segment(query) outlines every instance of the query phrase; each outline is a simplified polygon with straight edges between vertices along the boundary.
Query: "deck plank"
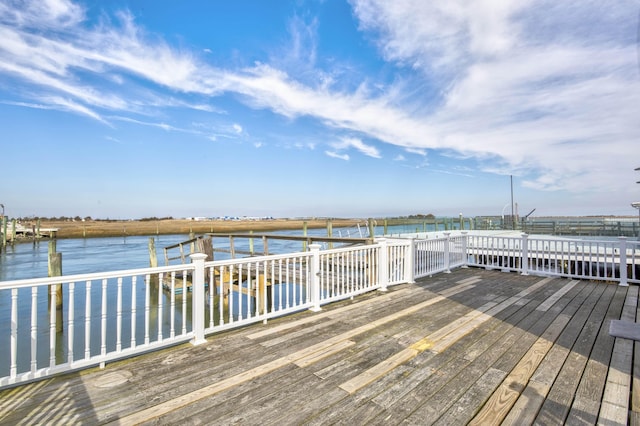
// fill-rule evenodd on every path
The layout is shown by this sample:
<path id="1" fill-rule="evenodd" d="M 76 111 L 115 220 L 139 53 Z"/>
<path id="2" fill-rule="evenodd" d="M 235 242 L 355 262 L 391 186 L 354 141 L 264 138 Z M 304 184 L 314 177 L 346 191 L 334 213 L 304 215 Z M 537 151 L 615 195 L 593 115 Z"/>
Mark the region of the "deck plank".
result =
<path id="1" fill-rule="evenodd" d="M 599 423 L 614 424 L 626 424 L 628 421 L 629 401 L 629 397 L 631 389 L 631 377 L 633 353 L 633 340 L 616 337 L 608 373 L 598 420 Z M 638 287 L 629 287 L 620 319 L 627 321 L 635 321 L 636 312 L 638 304 Z"/>
<path id="2" fill-rule="evenodd" d="M 572 398 L 563 398 L 568 394 L 574 394 L 590 351 L 602 322 L 602 318 L 608 307 L 615 288 L 593 284 L 594 290 L 576 314 L 556 342 L 546 358 L 535 372 L 527 386 L 505 420 L 505 424 L 530 424 L 536 421 L 540 423 L 563 423 L 571 407 Z"/>
<path id="3" fill-rule="evenodd" d="M 492 380 L 490 386 L 475 376 L 469 376 L 470 371 L 465 371 L 461 376 L 461 384 L 468 377 L 467 388 L 438 420 L 438 424 L 456 424 L 469 423 L 472 419 L 489 400 L 492 394 L 498 389 L 513 367 L 531 348 L 537 335 L 531 331 L 549 327 L 556 318 L 565 310 L 570 308 L 570 302 L 583 300 L 587 295 L 581 286 L 573 289 L 567 296 L 554 306 L 551 315 L 546 314 L 541 310 L 535 308 L 553 295 L 547 292 L 540 295 L 536 300 L 537 304 L 531 303 L 527 307 L 533 310 L 521 321 L 515 324 L 508 333 L 515 338 L 507 343 L 506 347 L 499 348 L 494 345 L 477 361 L 479 372 L 486 371 Z M 512 356 L 511 349 L 515 349 L 516 357 Z M 510 367 L 504 367 L 506 362 Z M 501 371 L 501 375 L 496 373 Z M 474 402 L 469 404 L 469 400 Z"/>
<path id="4" fill-rule="evenodd" d="M 617 288 L 610 303 L 591 351 L 579 384 L 576 390 L 570 412 L 566 420 L 566 424 L 596 424 L 601 404 L 601 400 L 606 380 L 614 339 L 608 332 L 608 324 L 610 319 L 619 319 L 627 292 L 622 288 Z"/>

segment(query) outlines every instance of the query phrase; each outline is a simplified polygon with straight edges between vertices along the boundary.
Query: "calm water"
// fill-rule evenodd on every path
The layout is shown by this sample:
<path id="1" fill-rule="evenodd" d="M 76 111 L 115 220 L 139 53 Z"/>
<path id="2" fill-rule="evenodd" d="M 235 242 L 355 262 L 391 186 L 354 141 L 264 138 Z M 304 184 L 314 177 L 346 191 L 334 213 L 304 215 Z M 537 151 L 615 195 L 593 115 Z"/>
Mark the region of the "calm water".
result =
<path id="1" fill-rule="evenodd" d="M 126 237 L 75 239 L 61 239 L 56 242 L 57 252 L 62 253 L 62 271 L 64 275 L 78 274 L 149 267 L 148 237 Z M 33 243 L 23 243 L 7 246 L 5 250 L 0 253 L 0 281 L 4 281 L 20 279 L 46 277 L 48 273 L 48 241 L 40 241 Z M 186 240 L 189 236 L 181 235 L 161 235 L 154 238 L 157 249 L 160 253 L 160 248 Z"/>

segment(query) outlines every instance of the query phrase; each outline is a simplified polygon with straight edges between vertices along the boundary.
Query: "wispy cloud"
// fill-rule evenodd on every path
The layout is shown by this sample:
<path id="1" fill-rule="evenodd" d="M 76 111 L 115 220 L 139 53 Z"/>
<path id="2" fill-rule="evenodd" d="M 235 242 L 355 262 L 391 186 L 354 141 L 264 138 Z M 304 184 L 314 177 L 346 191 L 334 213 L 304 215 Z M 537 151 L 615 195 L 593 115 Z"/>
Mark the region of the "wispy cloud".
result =
<path id="1" fill-rule="evenodd" d="M 381 158 L 379 143 L 394 145 L 409 153 L 425 156 L 429 150 L 443 150 L 473 161 L 485 172 L 521 174 L 527 186 L 538 189 L 597 189 L 605 191 L 619 186 L 620 177 L 612 170 L 637 167 L 634 156 L 640 111 L 640 97 L 636 43 L 637 5 L 631 0 L 550 2 L 481 0 L 476 2 L 457 0 L 442 2 L 355 0 L 351 1 L 362 32 L 375 42 L 382 57 L 398 69 L 398 78 L 375 87 L 365 81 L 355 90 L 334 86 L 331 71 L 317 68 L 317 20 L 296 18 L 290 21 L 291 42 L 288 57 L 239 69 L 215 67 L 206 61 L 213 54 L 174 48 L 164 40 L 145 31 L 126 10 L 93 26 L 87 23 L 83 8 L 65 0 L 41 2 L 4 2 L 0 6 L 0 73 L 15 81 L 24 98 L 23 106 L 66 110 L 104 122 L 129 113 L 144 115 L 155 109 L 175 105 L 199 111 L 219 113 L 214 99 L 230 93 L 252 108 L 265 109 L 292 120 L 305 116 L 328 128 L 332 134 L 359 135 L 339 137 L 324 154 L 349 161 L 348 149 L 373 158 Z M 171 131 L 191 131 L 213 139 L 246 133 L 242 126 L 230 119 L 229 128 L 221 133 L 186 129 L 161 121 L 135 118 L 124 120 Z M 422 97 L 407 85 L 405 77 L 422 85 L 441 88 Z"/>
<path id="2" fill-rule="evenodd" d="M 375 158 L 381 158 L 379 151 L 376 147 L 369 145 L 365 144 L 362 140 L 358 138 L 348 137 L 344 137 L 337 141 L 330 144 L 336 150 L 340 151 L 349 149 L 353 148 L 367 156 Z"/>
<path id="3" fill-rule="evenodd" d="M 442 106 L 424 119 L 426 126 L 409 127 L 414 140 L 422 139 L 422 147 L 450 149 L 464 156 L 477 158 L 485 170 L 496 171 L 496 161 L 503 163 L 502 172 L 517 173 L 527 176 L 525 184 L 536 189 L 606 190 L 619 185 L 617 174 L 612 172 L 620 167 L 631 168 L 636 160 L 622 154 L 632 149 L 632 136 L 638 132 L 637 118 L 640 114 L 637 54 L 634 38 L 637 12 L 635 2 L 554 2 L 454 1 L 441 3 L 402 1 L 390 3 L 376 0 L 356 0 L 353 5 L 363 30 L 375 33 L 380 50 L 387 60 L 419 70 L 428 78 L 448 88 L 442 94 Z M 597 26 L 599 31 L 586 31 Z"/>
<path id="4" fill-rule="evenodd" d="M 327 151 L 329 150 L 325 151 L 325 154 L 330 157 L 346 161 L 349 161 L 350 159 L 349 155 L 347 154 L 342 154 L 332 151 Z"/>

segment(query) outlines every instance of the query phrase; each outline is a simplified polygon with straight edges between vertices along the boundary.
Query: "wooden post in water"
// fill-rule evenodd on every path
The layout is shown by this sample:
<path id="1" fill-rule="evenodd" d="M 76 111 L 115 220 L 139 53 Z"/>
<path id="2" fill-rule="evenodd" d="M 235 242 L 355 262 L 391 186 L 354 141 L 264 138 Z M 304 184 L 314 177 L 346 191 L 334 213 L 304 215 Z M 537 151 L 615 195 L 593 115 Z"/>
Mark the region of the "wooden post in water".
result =
<path id="1" fill-rule="evenodd" d="M 388 221 L 385 217 L 384 222 L 384 232 L 383 230 L 384 235 L 387 235 L 388 233 Z"/>
<path id="2" fill-rule="evenodd" d="M 253 238 L 249 238 L 249 251 L 251 256 L 255 255 L 254 254 L 254 242 Z M 252 234 L 253 234 L 253 230 L 250 230 L 249 233 Z"/>
<path id="3" fill-rule="evenodd" d="M 7 233 L 6 231 L 7 227 L 6 225 L 7 221 L 6 216 L 3 215 L 0 224 L 1 226 L 0 233 L 2 236 L 1 246 L 3 247 L 6 246 L 7 240 Z"/>
<path id="4" fill-rule="evenodd" d="M 39 218 L 37 221 L 36 228 L 36 232 L 34 236 L 34 238 L 40 238 L 41 221 Z"/>
<path id="5" fill-rule="evenodd" d="M 307 237 L 308 235 L 307 231 L 308 223 L 309 222 L 305 221 L 303 223 L 303 236 Z M 307 242 L 305 239 L 302 244 L 302 251 L 305 252 L 307 251 Z"/>
<path id="6" fill-rule="evenodd" d="M 157 254 L 155 246 L 155 241 L 153 237 L 150 237 L 148 241 L 148 246 L 150 262 L 150 267 L 154 268 L 158 266 L 157 258 Z"/>
<path id="7" fill-rule="evenodd" d="M 235 259 L 235 251 L 234 240 L 233 236 L 229 236 L 229 239 L 230 255 L 232 259 Z"/>
<path id="8" fill-rule="evenodd" d="M 332 236 L 333 238 L 332 222 L 329 218 L 327 221 L 327 236 L 331 238 Z M 331 249 L 333 248 L 333 244 L 331 241 L 328 246 L 330 250 Z"/>
<path id="9" fill-rule="evenodd" d="M 12 219 L 12 223 L 11 242 L 14 243 L 15 243 L 16 237 L 16 233 L 17 223 L 16 219 Z"/>
<path id="10" fill-rule="evenodd" d="M 148 241 L 148 249 L 149 253 L 150 267 L 154 268 L 158 266 L 157 255 L 154 238 L 150 237 Z M 158 279 L 158 274 L 150 274 L 150 288 L 152 292 L 157 293 Z"/>
<path id="11" fill-rule="evenodd" d="M 51 310 L 51 298 L 54 293 L 55 295 L 56 323 L 56 331 L 60 333 L 63 329 L 62 313 L 63 305 L 63 297 L 62 284 L 53 284 L 49 286 L 48 299 L 49 301 L 48 305 Z M 56 240 L 49 240 L 48 263 L 48 276 L 51 277 L 62 276 L 62 253 L 58 253 L 56 250 Z"/>
<path id="12" fill-rule="evenodd" d="M 370 238 L 374 238 L 375 234 L 374 225 L 374 220 L 371 218 L 369 218 L 368 221 L 369 232 L 369 236 Z"/>

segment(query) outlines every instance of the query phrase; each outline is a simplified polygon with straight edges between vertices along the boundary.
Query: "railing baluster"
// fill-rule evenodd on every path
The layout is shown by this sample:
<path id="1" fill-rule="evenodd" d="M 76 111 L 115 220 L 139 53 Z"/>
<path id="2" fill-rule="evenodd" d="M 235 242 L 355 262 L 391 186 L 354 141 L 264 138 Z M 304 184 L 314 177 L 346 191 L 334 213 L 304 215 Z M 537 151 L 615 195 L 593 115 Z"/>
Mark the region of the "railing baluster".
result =
<path id="1" fill-rule="evenodd" d="M 70 282 L 68 285 L 68 298 L 67 302 L 68 306 L 67 339 L 67 362 L 71 365 L 74 361 L 74 335 L 75 313 L 75 282 Z M 34 367 L 36 366 L 32 364 L 32 372 L 35 372 Z"/>
<path id="2" fill-rule="evenodd" d="M 229 305 L 228 314 L 228 323 L 233 323 L 234 298 L 233 295 L 233 281 L 234 267 L 232 264 L 229 268 L 229 281 L 228 285 L 229 289 L 228 296 L 228 307 Z"/>
<path id="3" fill-rule="evenodd" d="M 300 293 L 301 275 L 300 271 L 301 267 L 301 257 L 296 257 L 292 259 L 291 282 L 287 284 L 291 288 L 292 298 L 292 302 L 293 306 L 298 306 L 301 304 Z"/>
<path id="4" fill-rule="evenodd" d="M 136 331 L 136 315 L 137 311 L 136 306 L 136 294 L 137 280 L 137 276 L 132 276 L 131 297 L 131 341 L 130 348 L 132 349 L 137 346 Z M 151 282 L 150 281 L 151 275 L 147 274 L 145 277 L 147 283 Z"/>
<path id="5" fill-rule="evenodd" d="M 90 359 L 91 355 L 91 350 L 90 346 L 91 342 L 91 313 L 92 315 L 91 306 L 91 291 L 92 281 L 87 279 L 85 287 L 85 360 Z"/>
<path id="6" fill-rule="evenodd" d="M 122 348 L 122 341 L 121 343 L 122 335 L 122 284 L 123 280 L 122 277 L 118 277 L 117 282 L 117 286 L 116 319 L 116 352 L 121 352 Z"/>
<path id="7" fill-rule="evenodd" d="M 219 282 L 219 286 L 217 289 L 218 298 L 219 314 L 219 325 L 221 326 L 225 324 L 224 311 L 224 301 L 225 295 L 227 298 L 227 306 L 229 310 L 231 310 L 230 301 L 230 295 L 226 294 L 224 279 L 226 268 L 227 267 L 223 266 L 218 270 L 220 271 Z"/>
<path id="8" fill-rule="evenodd" d="M 209 327 L 212 328 L 214 327 L 214 297 L 215 293 L 214 274 L 214 268 L 209 266 L 208 271 L 208 276 L 209 282 L 208 280 L 209 303 Z"/>
<path id="9" fill-rule="evenodd" d="M 107 299 L 107 279 L 102 279 L 102 298 L 101 321 L 101 355 L 105 356 L 107 352 Z"/>
<path id="10" fill-rule="evenodd" d="M 49 367 L 53 369 L 56 363 L 56 320 L 56 315 L 57 311 L 56 304 L 57 299 L 56 288 L 55 284 L 49 286 L 50 291 L 49 318 L 50 318 L 49 329 Z"/>
<path id="11" fill-rule="evenodd" d="M 175 313 L 176 309 L 175 300 L 176 291 L 175 284 L 175 274 L 172 273 L 170 283 L 170 338 L 175 338 Z M 187 295 L 183 294 L 183 299 Z"/>
<path id="12" fill-rule="evenodd" d="M 144 316 L 145 320 L 144 333 L 144 344 L 149 346 L 150 342 L 150 330 L 151 326 L 150 322 L 151 296 L 151 282 L 147 281 L 145 288 L 145 295 Z M 158 285 L 162 285 L 163 276 L 160 272 Z"/>
<path id="13" fill-rule="evenodd" d="M 17 357 L 18 335 L 18 289 L 14 287 L 11 291 L 11 327 L 10 360 L 10 377 L 15 378 L 17 374 Z"/>
<path id="14" fill-rule="evenodd" d="M 238 317 L 238 321 L 242 321 L 243 317 L 242 301 L 244 300 L 243 293 L 244 286 L 243 271 L 243 263 L 238 266 L 239 271 L 238 272 L 238 292 L 237 303 Z M 248 273 L 247 275 L 247 281 L 249 278 Z"/>
<path id="15" fill-rule="evenodd" d="M 30 370 L 32 374 L 35 374 L 37 367 L 37 345 L 38 323 L 37 304 L 38 286 L 33 286 L 31 293 L 31 313 L 30 336 L 30 347 L 31 351 L 30 358 Z M 13 329 L 12 331 L 12 346 L 13 344 Z M 13 314 L 13 302 L 12 304 L 12 316 Z M 14 372 L 11 377 L 15 376 L 15 370 Z M 13 289 L 15 290 L 17 293 L 17 289 Z M 13 290 L 12 291 L 12 297 L 13 295 Z M 13 326 L 13 319 L 12 324 Z"/>
<path id="16" fill-rule="evenodd" d="M 290 278 L 291 274 L 290 267 L 290 260 L 288 257 L 285 261 L 286 275 L 286 283 L 284 287 L 285 297 L 286 302 L 285 304 L 285 308 L 287 309 L 291 306 L 290 301 L 289 290 L 288 286 L 289 287 L 291 279 Z M 281 290 L 282 292 L 282 288 L 281 286 Z"/>
<path id="17" fill-rule="evenodd" d="M 157 288 L 157 294 L 153 297 L 157 297 L 156 320 L 156 324 L 157 334 L 156 341 L 160 343 L 163 339 L 163 297 L 162 293 L 164 284 L 163 282 L 159 282 Z M 171 274 L 175 274 L 174 270 Z M 174 279 L 175 275 L 171 277 Z"/>
<path id="18" fill-rule="evenodd" d="M 188 271 L 183 269 L 182 274 L 183 279 L 182 280 L 183 285 L 182 292 L 182 335 L 185 335 L 187 332 L 187 310 L 188 290 L 187 283 Z M 192 292 L 193 290 L 193 284 L 194 276 L 192 273 Z M 159 321 L 162 322 L 162 317 L 159 317 Z M 162 298 L 162 295 L 158 296 Z"/>

